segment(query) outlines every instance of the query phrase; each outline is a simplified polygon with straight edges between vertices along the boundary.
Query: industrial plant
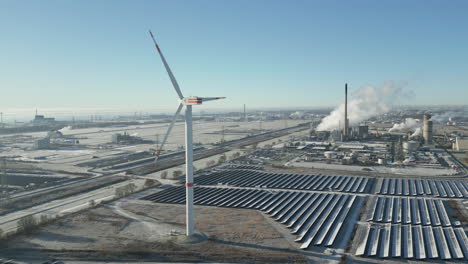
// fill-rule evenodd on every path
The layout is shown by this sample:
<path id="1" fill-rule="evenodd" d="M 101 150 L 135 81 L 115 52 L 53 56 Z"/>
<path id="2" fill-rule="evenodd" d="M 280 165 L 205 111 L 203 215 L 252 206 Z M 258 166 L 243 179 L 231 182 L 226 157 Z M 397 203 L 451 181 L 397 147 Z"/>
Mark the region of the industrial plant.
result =
<path id="1" fill-rule="evenodd" d="M 109 250 L 95 248 L 99 245 L 114 244 L 118 241 L 126 241 L 127 246 L 110 255 L 130 261 L 141 260 L 139 251 L 158 259 L 162 251 L 172 261 L 204 261 L 227 249 L 231 255 L 226 261 L 238 259 L 247 254 L 269 253 L 258 260 L 263 263 L 295 261 L 299 263 L 318 262 L 322 259 L 377 262 L 387 259 L 394 261 L 414 260 L 423 261 L 464 261 L 468 256 L 468 243 L 466 232 L 468 191 L 467 148 L 465 133 L 468 122 L 467 116 L 454 114 L 445 118 L 447 111 L 410 108 L 384 112 L 370 117 L 355 114 L 364 106 L 356 107 L 356 98 L 348 99 L 349 84 L 345 84 L 343 104 L 334 110 L 247 111 L 246 105 L 241 105 L 238 112 L 218 113 L 203 113 L 203 117 L 194 115 L 191 124 L 186 124 L 189 113 L 180 118 L 181 104 L 173 117 L 162 116 L 136 121 L 117 119 L 52 123 L 36 127 L 26 124 L 13 132 L 6 126 L 0 135 L 1 163 L 2 213 L 0 225 L 2 236 L 15 242 L 0 251 L 1 255 L 16 261 L 23 261 L 25 255 L 17 250 L 27 220 L 41 228 L 27 236 L 50 251 L 44 259 L 89 259 L 68 242 L 55 252 L 50 235 L 63 237 L 71 234 L 94 241 L 79 247 L 98 255 Z M 176 89 L 177 94 L 181 93 L 165 59 L 155 41 L 156 47 Z M 211 98 L 181 96 L 181 100 L 197 105 Z M 249 242 L 266 249 L 237 248 L 236 244 Z M 196 248 L 204 249 L 204 254 L 196 256 L 189 254 Z M 229 241 L 222 248 L 218 248 L 220 241 Z M 281 251 L 268 250 L 270 244 Z M 109 225 L 111 215 L 117 221 Z M 123 230 L 115 233 L 114 225 Z M 65 222 L 73 223 L 68 227 L 63 227 Z M 97 230 L 106 234 L 104 240 Z M 24 251 L 34 252 L 34 246 Z"/>

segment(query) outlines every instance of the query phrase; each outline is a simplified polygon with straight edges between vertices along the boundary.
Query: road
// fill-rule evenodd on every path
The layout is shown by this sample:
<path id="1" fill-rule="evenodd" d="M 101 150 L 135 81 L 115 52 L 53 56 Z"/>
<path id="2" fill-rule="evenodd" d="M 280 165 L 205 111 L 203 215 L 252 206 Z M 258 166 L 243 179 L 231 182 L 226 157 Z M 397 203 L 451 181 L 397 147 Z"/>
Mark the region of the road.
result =
<path id="1" fill-rule="evenodd" d="M 56 217 L 61 216 L 84 209 L 89 207 L 89 201 L 93 200 L 97 203 L 111 200 L 115 198 L 115 190 L 119 187 L 132 183 L 136 185 L 138 190 L 143 187 L 145 180 L 141 179 L 133 179 L 131 180 L 122 182 L 92 191 L 69 197 L 52 201 L 36 206 L 19 211 L 14 212 L 0 217 L 0 228 L 5 233 L 15 232 L 17 229 L 17 224 L 18 220 L 27 215 L 34 215 L 38 221 L 42 215 L 49 217 Z"/>

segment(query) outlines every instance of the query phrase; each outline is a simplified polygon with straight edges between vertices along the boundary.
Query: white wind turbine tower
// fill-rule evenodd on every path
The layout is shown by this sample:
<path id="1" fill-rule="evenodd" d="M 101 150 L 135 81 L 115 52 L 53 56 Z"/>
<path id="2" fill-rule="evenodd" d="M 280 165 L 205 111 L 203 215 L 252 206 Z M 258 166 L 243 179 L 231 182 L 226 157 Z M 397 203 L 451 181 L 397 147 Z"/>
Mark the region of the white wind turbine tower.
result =
<path id="1" fill-rule="evenodd" d="M 150 35 L 165 67 L 175 90 L 178 95 L 180 103 L 176 112 L 170 124 L 158 151 L 156 153 L 155 164 L 159 157 L 160 153 L 164 146 L 178 116 L 184 105 L 186 107 L 185 114 L 185 135 L 186 169 L 186 235 L 190 236 L 194 234 L 194 225 L 193 202 L 193 147 L 192 140 L 193 136 L 192 125 L 192 105 L 200 105 L 204 102 L 226 98 L 224 97 L 199 97 L 195 96 L 189 97 L 184 97 L 175 78 L 160 49 L 151 31 L 149 31 Z"/>

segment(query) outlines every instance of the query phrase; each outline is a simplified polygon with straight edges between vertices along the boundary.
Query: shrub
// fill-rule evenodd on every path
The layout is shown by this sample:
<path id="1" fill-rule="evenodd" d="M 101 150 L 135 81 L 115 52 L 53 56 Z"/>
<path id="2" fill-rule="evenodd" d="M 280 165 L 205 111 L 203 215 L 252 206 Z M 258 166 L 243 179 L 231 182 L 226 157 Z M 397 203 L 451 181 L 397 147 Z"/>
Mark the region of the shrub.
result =
<path id="1" fill-rule="evenodd" d="M 36 220 L 33 215 L 29 215 L 22 217 L 17 223 L 17 228 L 18 232 L 25 232 L 27 233 L 32 231 L 36 228 L 38 224 Z"/>
<path id="2" fill-rule="evenodd" d="M 218 163 L 224 163 L 225 162 L 227 158 L 225 154 L 224 154 L 220 156 L 218 160 Z"/>
<path id="3" fill-rule="evenodd" d="M 146 179 L 145 182 L 144 186 L 147 187 L 149 187 L 155 185 L 156 181 L 152 179 Z M 166 172 L 166 176 L 167 178 L 167 174 Z"/>
<path id="4" fill-rule="evenodd" d="M 49 219 L 47 215 L 41 215 L 40 218 L 40 223 L 43 224 L 48 223 L 49 221 Z"/>
<path id="5" fill-rule="evenodd" d="M 127 196 L 134 192 L 136 189 L 136 185 L 132 183 L 131 183 L 124 186 L 116 188 L 115 193 L 115 195 L 119 198 Z"/>
<path id="6" fill-rule="evenodd" d="M 216 164 L 217 163 L 213 160 L 209 160 L 211 161 L 207 161 L 206 164 L 207 167 L 210 167 Z"/>
<path id="7" fill-rule="evenodd" d="M 173 171 L 173 178 L 176 178 L 181 176 L 182 175 L 182 171 L 180 170 L 177 170 Z"/>

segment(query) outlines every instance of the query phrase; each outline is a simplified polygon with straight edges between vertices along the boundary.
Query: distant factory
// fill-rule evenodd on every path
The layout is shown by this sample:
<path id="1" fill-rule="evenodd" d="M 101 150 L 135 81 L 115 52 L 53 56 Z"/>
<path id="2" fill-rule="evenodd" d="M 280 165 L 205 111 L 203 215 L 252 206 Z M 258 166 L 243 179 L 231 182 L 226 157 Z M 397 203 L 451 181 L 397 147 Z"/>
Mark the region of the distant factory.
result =
<path id="1" fill-rule="evenodd" d="M 43 115 L 39 115 L 36 109 L 36 113 L 34 118 L 31 122 L 34 126 L 38 126 L 51 125 L 55 124 L 55 118 L 50 117 L 46 117 Z"/>
<path id="2" fill-rule="evenodd" d="M 369 127 L 365 124 L 361 124 L 357 126 L 350 127 L 350 124 L 348 116 L 348 86 L 346 82 L 345 87 L 345 93 L 344 116 L 344 125 L 343 129 L 336 129 L 329 132 L 327 131 L 320 131 L 320 139 L 322 140 L 326 138 L 333 142 L 344 141 L 354 140 L 365 139 L 369 138 Z"/>
<path id="3" fill-rule="evenodd" d="M 154 143 L 151 141 L 145 140 L 141 138 L 134 135 L 131 135 L 125 132 L 123 134 L 119 133 L 113 134 L 111 137 L 111 139 L 112 143 L 117 144 L 137 144 L 150 143 Z"/>

